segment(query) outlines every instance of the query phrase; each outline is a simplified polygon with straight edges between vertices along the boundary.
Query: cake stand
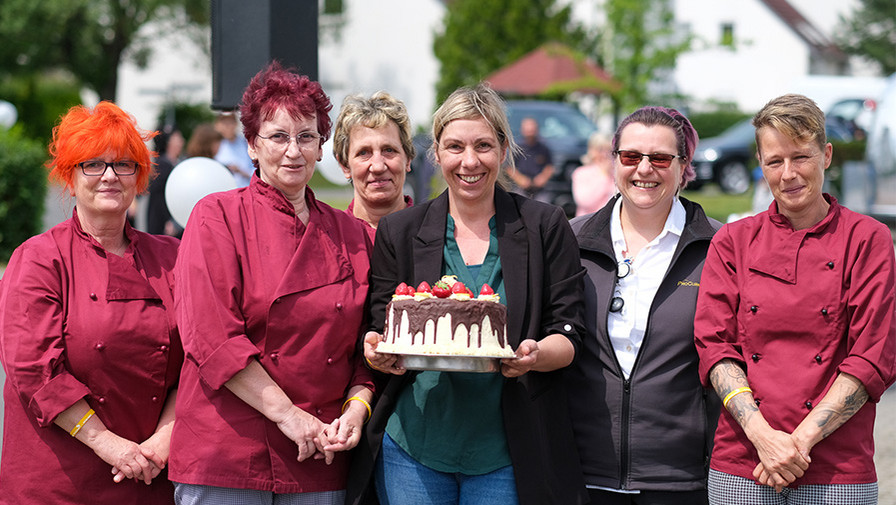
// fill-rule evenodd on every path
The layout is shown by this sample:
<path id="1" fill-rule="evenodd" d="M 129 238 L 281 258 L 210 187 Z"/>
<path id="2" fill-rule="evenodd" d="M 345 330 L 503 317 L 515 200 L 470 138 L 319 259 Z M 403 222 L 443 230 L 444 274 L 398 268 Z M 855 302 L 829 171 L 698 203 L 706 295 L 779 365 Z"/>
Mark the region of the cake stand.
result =
<path id="1" fill-rule="evenodd" d="M 445 354 L 413 354 L 378 351 L 384 354 L 395 354 L 399 356 L 398 365 L 406 369 L 413 370 L 447 371 L 456 372 L 473 372 L 484 373 L 500 371 L 500 360 L 508 358 L 499 356 L 472 356 Z"/>

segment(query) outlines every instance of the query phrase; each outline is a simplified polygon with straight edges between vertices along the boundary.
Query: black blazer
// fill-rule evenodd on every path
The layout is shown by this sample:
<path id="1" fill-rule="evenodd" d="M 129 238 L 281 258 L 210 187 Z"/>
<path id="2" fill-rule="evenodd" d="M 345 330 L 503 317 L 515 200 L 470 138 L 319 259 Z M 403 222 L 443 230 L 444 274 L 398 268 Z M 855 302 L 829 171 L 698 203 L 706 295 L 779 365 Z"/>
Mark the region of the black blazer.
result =
<path id="1" fill-rule="evenodd" d="M 561 209 L 495 188 L 496 227 L 508 309 L 508 339 L 514 349 L 524 339 L 539 340 L 550 334 L 559 333 L 569 338 L 578 353 L 583 333 L 583 276 L 576 240 Z M 504 423 L 521 505 L 586 503 L 587 498 L 563 389 L 562 370 L 551 372 L 531 372 L 514 379 L 505 379 L 502 397 Z M 446 191 L 436 199 L 387 216 L 379 223 L 371 265 L 370 314 L 371 329 L 382 333 L 386 307 L 396 286 L 402 281 L 411 285 L 438 280 L 442 273 L 443 252 L 449 202 Z M 402 376 L 384 376 L 370 422 L 366 425 L 364 437 L 355 452 L 347 489 L 347 504 L 376 503 L 372 475 L 387 421 L 402 390 L 415 379 L 416 374 L 410 371 Z"/>

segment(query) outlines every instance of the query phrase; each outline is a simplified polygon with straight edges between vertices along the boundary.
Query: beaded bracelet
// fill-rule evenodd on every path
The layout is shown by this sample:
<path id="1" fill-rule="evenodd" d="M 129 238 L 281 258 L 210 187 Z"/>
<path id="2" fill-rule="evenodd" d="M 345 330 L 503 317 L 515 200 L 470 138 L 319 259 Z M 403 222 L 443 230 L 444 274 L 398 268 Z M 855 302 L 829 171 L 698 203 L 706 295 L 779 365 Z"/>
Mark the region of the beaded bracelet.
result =
<path id="1" fill-rule="evenodd" d="M 342 413 L 345 413 L 346 407 L 350 401 L 355 400 L 359 401 L 366 407 L 368 415 L 364 422 L 365 424 L 369 420 L 372 415 L 372 411 L 371 407 L 369 403 L 363 399 L 357 396 L 354 396 L 347 399 L 344 403 L 342 407 Z"/>
<path id="2" fill-rule="evenodd" d="M 87 412 L 74 427 L 70 432 L 70 435 L 74 438 L 84 425 L 95 413 L 94 409 L 89 409 Z"/>
<path id="3" fill-rule="evenodd" d="M 752 393 L 751 388 L 747 387 L 742 387 L 733 390 L 726 395 L 723 401 L 723 405 L 727 410 L 727 406 L 730 400 L 735 396 L 742 393 L 748 392 Z"/>

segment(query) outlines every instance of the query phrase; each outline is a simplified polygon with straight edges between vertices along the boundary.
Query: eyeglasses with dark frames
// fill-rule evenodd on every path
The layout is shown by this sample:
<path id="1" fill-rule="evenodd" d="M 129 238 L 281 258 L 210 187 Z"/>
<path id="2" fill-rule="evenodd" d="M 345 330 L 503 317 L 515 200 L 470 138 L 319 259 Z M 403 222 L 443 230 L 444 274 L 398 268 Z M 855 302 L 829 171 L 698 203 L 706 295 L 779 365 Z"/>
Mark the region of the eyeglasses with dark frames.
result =
<path id="1" fill-rule="evenodd" d="M 121 161 L 107 162 L 99 160 L 90 160 L 78 164 L 85 176 L 102 176 L 106 171 L 106 169 L 111 167 L 114 173 L 118 176 L 125 176 L 135 174 L 139 165 L 136 161 Z"/>
<path id="2" fill-rule="evenodd" d="M 626 166 L 635 166 L 639 165 L 643 157 L 647 157 L 651 166 L 655 168 L 662 169 L 670 167 L 673 160 L 681 156 L 662 153 L 656 153 L 648 154 L 630 150 L 617 150 L 612 153 L 619 157 L 621 163 Z"/>
<path id="3" fill-rule="evenodd" d="M 617 263 L 616 284 L 613 290 L 618 292 L 618 286 L 619 280 L 628 276 L 632 271 L 632 258 L 626 258 Z M 624 306 L 624 301 L 622 297 L 616 294 L 611 300 L 609 311 L 612 312 L 620 312 Z"/>

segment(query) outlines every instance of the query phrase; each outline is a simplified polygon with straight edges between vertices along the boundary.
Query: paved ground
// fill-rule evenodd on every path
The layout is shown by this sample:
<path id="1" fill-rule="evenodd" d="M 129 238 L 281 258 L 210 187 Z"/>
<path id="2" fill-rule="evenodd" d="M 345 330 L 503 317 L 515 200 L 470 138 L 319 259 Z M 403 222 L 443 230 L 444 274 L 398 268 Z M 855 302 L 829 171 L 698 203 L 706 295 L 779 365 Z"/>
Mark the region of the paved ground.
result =
<path id="1" fill-rule="evenodd" d="M 896 504 L 896 386 L 889 389 L 883 396 L 878 406 L 877 415 L 874 432 L 876 447 L 875 462 L 878 474 L 879 490 L 879 504 L 888 505 Z"/>

